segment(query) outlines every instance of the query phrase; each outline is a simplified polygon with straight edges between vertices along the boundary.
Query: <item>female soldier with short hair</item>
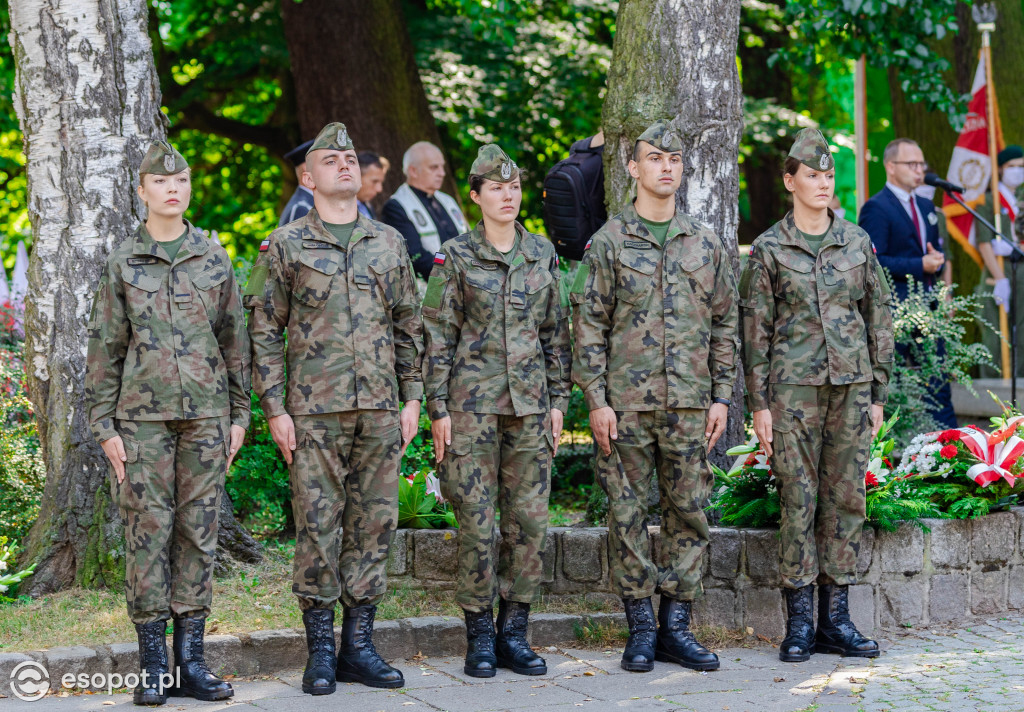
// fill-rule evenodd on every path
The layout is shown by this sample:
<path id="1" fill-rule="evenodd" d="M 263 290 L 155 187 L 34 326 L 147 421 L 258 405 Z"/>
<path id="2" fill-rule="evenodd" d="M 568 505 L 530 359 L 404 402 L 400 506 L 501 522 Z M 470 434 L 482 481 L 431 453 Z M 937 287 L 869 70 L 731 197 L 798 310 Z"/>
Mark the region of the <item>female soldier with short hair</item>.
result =
<path id="1" fill-rule="evenodd" d="M 873 658 L 879 654 L 877 643 L 862 636 L 850 619 L 847 587 L 856 580 L 856 567 L 865 515 L 865 482 L 871 438 L 881 425 L 894 353 L 889 290 L 867 233 L 835 215 L 828 207 L 834 193 L 835 167 L 830 147 L 817 129 L 801 130 L 785 162 L 784 184 L 793 197 L 793 211 L 754 241 L 740 283 L 744 359 L 748 409 L 753 413 L 755 433 L 769 457 L 781 497 L 780 566 L 787 610 L 787 633 L 780 648 L 780 660 L 791 662 L 807 660 L 814 651 Z M 815 581 L 819 586 L 818 626 L 815 634 L 812 608 Z"/>
<path id="2" fill-rule="evenodd" d="M 227 467 L 241 445 L 250 420 L 250 350 L 232 265 L 224 249 L 182 218 L 191 199 L 190 171 L 184 158 L 166 142 L 154 142 L 141 163 L 138 193 L 149 211 L 144 223 L 110 253 L 102 274 L 89 322 L 86 390 L 91 427 L 112 465 L 111 491 L 125 525 L 127 605 L 138 636 L 142 678 L 134 693 L 135 705 L 164 704 L 169 693 L 211 701 L 232 697 L 231 685 L 212 674 L 203 657 L 204 625 L 210 610 L 220 503 Z M 173 647 L 179 674 L 169 676 L 165 634 L 167 619 L 174 619 Z M 180 687 L 167 687 L 168 679 L 180 680 Z"/>
<path id="3" fill-rule="evenodd" d="M 560 300 L 558 261 L 550 241 L 527 232 L 516 220 L 522 199 L 519 168 L 497 145 L 482 146 L 470 172 L 471 197 L 481 208 L 483 220 L 471 231 L 447 241 L 436 255 L 422 309 L 425 339 L 424 382 L 443 497 L 451 501 L 458 521 L 459 570 L 456 599 L 465 612 L 468 642 L 465 673 L 473 677 L 493 677 L 500 666 L 528 676 L 546 673 L 546 663 L 530 649 L 525 637 L 530 606 L 539 593 L 548 514 L 551 460 L 556 450 L 570 389 L 570 359 L 567 314 Z M 490 555 L 496 539 L 495 520 L 499 506 L 501 538 L 496 565 Z M 492 614 L 496 588 L 500 597 L 496 636 Z"/>

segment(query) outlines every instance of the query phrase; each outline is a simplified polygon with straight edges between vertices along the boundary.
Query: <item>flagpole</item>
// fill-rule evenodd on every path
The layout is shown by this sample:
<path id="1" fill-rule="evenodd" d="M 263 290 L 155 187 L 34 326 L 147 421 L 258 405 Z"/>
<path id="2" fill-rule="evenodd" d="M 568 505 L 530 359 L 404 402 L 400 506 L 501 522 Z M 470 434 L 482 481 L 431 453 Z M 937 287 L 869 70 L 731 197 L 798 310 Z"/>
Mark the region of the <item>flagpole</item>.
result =
<path id="1" fill-rule="evenodd" d="M 975 6 L 977 27 L 982 36 L 982 55 L 985 63 L 986 81 L 986 124 L 988 139 L 988 149 L 991 167 L 991 189 L 994 218 L 993 222 L 997 232 L 1001 232 L 1001 211 L 999 202 L 997 144 L 996 132 L 999 118 L 995 115 L 996 108 L 993 78 L 990 36 L 995 29 L 996 10 L 993 3 L 981 6 Z M 1009 326 L 1006 308 L 998 308 L 1001 339 L 1001 355 L 1003 379 L 1011 379 L 1015 374 L 1015 364 L 1011 363 L 1009 340 Z M 998 262 L 1005 275 L 1004 258 L 998 257 Z"/>
<path id="2" fill-rule="evenodd" d="M 869 192 L 868 179 L 867 109 L 866 92 L 866 60 L 864 54 L 856 61 L 854 77 L 854 112 L 855 134 L 855 150 L 856 206 L 858 215 L 862 205 L 867 201 Z"/>

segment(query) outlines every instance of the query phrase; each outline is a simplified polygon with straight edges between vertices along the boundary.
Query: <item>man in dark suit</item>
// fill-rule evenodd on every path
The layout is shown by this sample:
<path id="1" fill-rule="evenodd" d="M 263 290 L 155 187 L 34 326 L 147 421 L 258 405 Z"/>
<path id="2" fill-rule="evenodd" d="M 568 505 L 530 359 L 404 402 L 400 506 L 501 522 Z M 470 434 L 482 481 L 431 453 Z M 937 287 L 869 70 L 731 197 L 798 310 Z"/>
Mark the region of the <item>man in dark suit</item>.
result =
<path id="1" fill-rule="evenodd" d="M 886 186 L 862 205 L 857 223 L 869 234 L 881 265 L 889 271 L 895 283 L 895 298 L 904 300 L 908 293 L 908 278 L 912 278 L 930 290 L 941 276 L 945 259 L 938 229 L 939 217 L 933 203 L 915 194 L 915 190 L 922 185 L 927 166 L 921 148 L 912 139 L 898 138 L 887 145 L 882 158 L 887 177 Z M 949 383 L 935 384 L 933 417 L 947 427 L 957 427 L 957 421 L 953 410 Z"/>

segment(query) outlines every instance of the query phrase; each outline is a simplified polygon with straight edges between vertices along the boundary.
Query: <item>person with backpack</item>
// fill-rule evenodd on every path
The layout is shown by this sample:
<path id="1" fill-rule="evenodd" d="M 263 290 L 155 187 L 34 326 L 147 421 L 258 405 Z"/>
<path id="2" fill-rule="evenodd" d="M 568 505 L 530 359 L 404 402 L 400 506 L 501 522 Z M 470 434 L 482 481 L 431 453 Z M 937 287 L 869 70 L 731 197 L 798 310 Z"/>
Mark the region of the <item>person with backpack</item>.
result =
<path id="1" fill-rule="evenodd" d="M 594 136 L 578 141 L 571 146 L 569 156 L 552 167 L 545 177 L 543 186 L 544 218 L 549 237 L 554 244 L 558 254 L 565 259 L 581 260 L 588 240 L 607 220 L 605 201 L 603 166 L 604 139 L 602 131 Z"/>

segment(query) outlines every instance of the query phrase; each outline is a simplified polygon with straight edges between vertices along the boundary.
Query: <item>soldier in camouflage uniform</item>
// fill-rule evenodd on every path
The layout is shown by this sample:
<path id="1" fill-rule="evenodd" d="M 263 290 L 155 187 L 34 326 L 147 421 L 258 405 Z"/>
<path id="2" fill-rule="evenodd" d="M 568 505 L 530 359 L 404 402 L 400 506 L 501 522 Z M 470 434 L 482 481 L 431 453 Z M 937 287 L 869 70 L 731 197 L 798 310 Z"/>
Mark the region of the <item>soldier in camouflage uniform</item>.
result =
<path id="1" fill-rule="evenodd" d="M 493 677 L 498 666 L 529 675 L 545 674 L 546 666 L 525 641 L 530 605 L 537 597 L 542 577 L 550 485 L 550 469 L 568 402 L 570 359 L 567 313 L 560 300 L 558 259 L 550 241 L 527 232 L 516 220 L 521 204 L 521 180 L 517 165 L 496 144 L 482 146 L 470 172 L 471 198 L 482 207 L 483 219 L 474 229 L 445 242 L 436 255 L 423 305 L 425 347 L 424 380 L 443 496 L 452 503 L 459 525 L 459 574 L 456 600 L 465 612 L 468 641 L 465 673 L 477 677 Z M 497 566 L 492 557 L 496 541 L 496 504 L 501 511 Z M 492 613 L 496 592 L 500 593 L 497 638 Z"/>
<path id="2" fill-rule="evenodd" d="M 743 346 L 748 408 L 753 412 L 755 432 L 768 455 L 781 497 L 780 566 L 788 615 L 787 635 L 780 649 L 780 660 L 793 662 L 805 660 L 816 650 L 865 657 L 878 656 L 878 645 L 860 634 L 849 619 L 847 586 L 855 582 L 857 560 L 865 514 L 865 481 L 871 436 L 880 427 L 894 353 L 889 289 L 867 234 L 853 223 L 837 218 L 828 207 L 834 189 L 835 163 L 825 138 L 815 129 L 804 129 L 798 136 L 786 161 L 784 180 L 794 199 L 794 209 L 754 242 L 740 282 Z M 813 588 L 819 583 L 819 616 L 816 636 L 813 625 Z"/>
<path id="3" fill-rule="evenodd" d="M 609 561 L 613 588 L 623 598 L 631 634 L 621 663 L 624 670 L 651 671 L 655 658 L 700 670 L 718 669 L 718 657 L 697 643 L 689 629 L 692 600 L 702 592 L 700 564 L 710 534 L 703 508 L 714 483 L 706 455 L 725 428 L 729 399 L 736 376 L 737 328 L 736 286 L 731 261 L 719 236 L 690 217 L 675 211 L 675 197 L 683 170 L 681 138 L 665 122 L 655 123 L 637 139 L 628 171 L 637 182 L 637 199 L 593 235 L 569 294 L 574 307 L 573 381 L 583 390 L 590 412 L 591 427 L 600 449 L 596 462 L 596 476 L 609 498 Z M 663 518 L 659 559 L 652 562 L 646 521 L 652 472 L 656 472 Z M 656 636 L 651 596 L 656 592 L 661 595 Z"/>
<path id="4" fill-rule="evenodd" d="M 262 244 L 243 297 L 253 346 L 253 379 L 273 437 L 290 467 L 293 509 L 297 528 L 293 589 L 303 613 L 309 653 L 302 690 L 315 696 L 335 692 L 337 679 L 392 689 L 404 685 L 402 673 L 383 662 L 373 647 L 372 632 L 376 607 L 386 591 L 386 561 L 398 514 L 398 479 L 401 454 L 417 430 L 422 392 L 421 374 L 422 334 L 411 263 L 401 235 L 393 229 L 358 214 L 356 199 L 361 180 L 356 153 L 343 123 L 326 125 L 308 150 L 303 182 L 314 194 L 314 209 L 298 220 L 274 231 Z M 344 612 L 341 649 L 335 654 L 334 607 L 340 597 Z"/>
<path id="5" fill-rule="evenodd" d="M 133 696 L 136 704 L 164 704 L 167 694 L 183 694 L 210 701 L 232 697 L 232 687 L 209 672 L 203 657 L 204 623 L 210 611 L 220 501 L 228 465 L 243 441 L 250 417 L 249 384 L 250 350 L 232 265 L 224 249 L 182 218 L 191 197 L 190 173 L 185 159 L 165 142 L 152 144 L 141 164 L 139 194 L 149 210 L 147 221 L 108 255 L 89 321 L 86 391 L 91 427 L 112 465 L 111 492 L 125 525 L 127 605 L 138 634 L 143 677 Z M 181 689 L 167 690 L 166 621 L 173 617 L 175 662 L 180 669 Z"/>

